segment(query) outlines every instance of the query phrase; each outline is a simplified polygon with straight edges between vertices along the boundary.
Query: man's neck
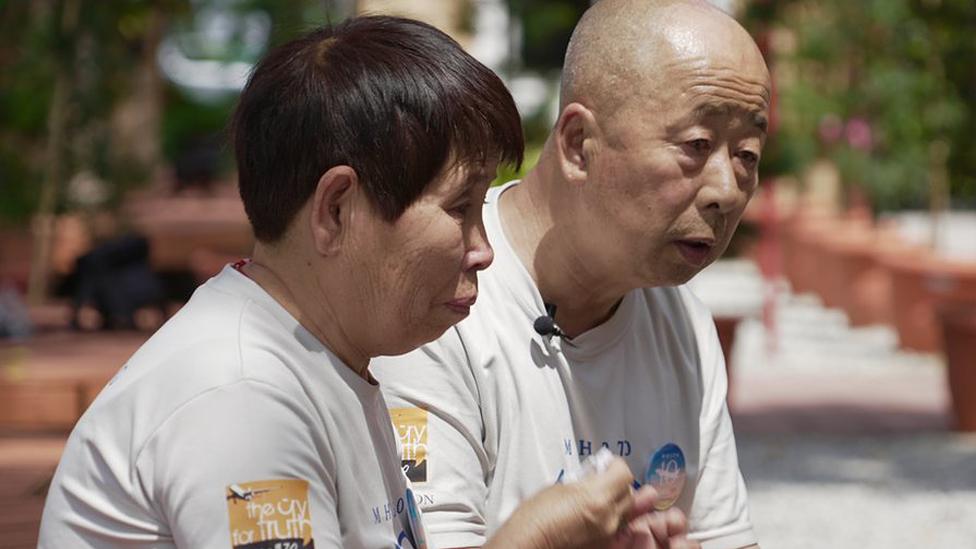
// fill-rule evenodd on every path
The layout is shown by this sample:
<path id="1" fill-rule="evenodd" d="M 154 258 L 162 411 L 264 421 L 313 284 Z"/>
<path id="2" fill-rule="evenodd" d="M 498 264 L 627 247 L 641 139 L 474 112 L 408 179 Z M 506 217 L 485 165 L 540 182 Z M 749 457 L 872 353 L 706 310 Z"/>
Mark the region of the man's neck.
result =
<path id="1" fill-rule="evenodd" d="M 573 237 L 570 206 L 563 201 L 566 193 L 550 188 L 552 182 L 545 179 L 545 172 L 536 168 L 527 175 L 524 181 L 503 193 L 498 206 L 501 225 L 513 249 L 535 282 L 545 302 L 557 306 L 556 322 L 566 335 L 574 337 L 601 324 L 612 316 L 623 296 L 630 288 L 612 283 L 614 273 L 603 273 L 579 248 Z"/>

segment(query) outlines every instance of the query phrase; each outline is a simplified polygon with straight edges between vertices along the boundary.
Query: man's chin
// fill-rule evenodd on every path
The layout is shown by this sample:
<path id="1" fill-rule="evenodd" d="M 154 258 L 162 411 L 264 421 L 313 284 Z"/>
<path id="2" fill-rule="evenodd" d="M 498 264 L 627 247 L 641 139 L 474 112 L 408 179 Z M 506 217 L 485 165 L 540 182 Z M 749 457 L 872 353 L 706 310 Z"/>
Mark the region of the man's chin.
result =
<path id="1" fill-rule="evenodd" d="M 663 286 L 679 286 L 685 284 L 714 262 L 714 259 L 710 259 L 699 266 L 693 266 L 686 263 L 675 266 L 666 278 L 664 283 L 658 285 Z"/>

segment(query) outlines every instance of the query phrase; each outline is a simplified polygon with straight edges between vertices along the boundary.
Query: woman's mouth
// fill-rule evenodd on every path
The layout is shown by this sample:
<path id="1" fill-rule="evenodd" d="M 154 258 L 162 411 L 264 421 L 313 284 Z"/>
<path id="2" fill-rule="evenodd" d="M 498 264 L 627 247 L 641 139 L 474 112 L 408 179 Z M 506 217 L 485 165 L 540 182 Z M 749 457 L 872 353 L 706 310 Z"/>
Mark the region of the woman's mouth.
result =
<path id="1" fill-rule="evenodd" d="M 467 297 L 454 299 L 444 304 L 451 310 L 459 314 L 468 315 L 470 311 L 471 306 L 473 306 L 477 299 L 477 295 L 473 295 Z"/>

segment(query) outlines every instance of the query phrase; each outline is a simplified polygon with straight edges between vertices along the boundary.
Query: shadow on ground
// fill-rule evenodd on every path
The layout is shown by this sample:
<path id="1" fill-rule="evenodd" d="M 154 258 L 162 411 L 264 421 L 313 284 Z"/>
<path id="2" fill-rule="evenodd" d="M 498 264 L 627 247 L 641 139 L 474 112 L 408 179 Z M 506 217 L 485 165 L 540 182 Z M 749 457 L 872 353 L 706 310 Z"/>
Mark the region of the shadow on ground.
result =
<path id="1" fill-rule="evenodd" d="M 760 434 L 740 433 L 737 439 L 742 473 L 752 489 L 762 490 L 773 484 L 805 484 L 828 485 L 854 484 L 883 491 L 922 492 L 976 492 L 976 435 L 966 435 L 947 432 L 919 432 L 892 434 L 841 434 L 807 433 L 799 431 L 789 434 Z"/>

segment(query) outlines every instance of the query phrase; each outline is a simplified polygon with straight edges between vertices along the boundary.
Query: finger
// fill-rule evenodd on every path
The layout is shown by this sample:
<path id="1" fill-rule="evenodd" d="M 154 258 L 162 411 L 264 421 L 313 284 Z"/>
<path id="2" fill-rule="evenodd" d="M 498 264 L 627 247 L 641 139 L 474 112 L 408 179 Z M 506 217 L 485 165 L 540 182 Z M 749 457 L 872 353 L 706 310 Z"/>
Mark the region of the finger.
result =
<path id="1" fill-rule="evenodd" d="M 654 506 L 658 499 L 658 492 L 650 485 L 644 485 L 634 493 L 634 503 L 627 517 L 630 520 L 650 512 L 654 510 Z"/>
<path id="2" fill-rule="evenodd" d="M 631 521 L 620 533 L 617 538 L 618 544 L 613 545 L 614 548 L 643 549 L 659 549 L 663 546 L 658 543 L 650 529 L 647 522 L 649 515 L 644 514 Z"/>
<path id="3" fill-rule="evenodd" d="M 673 507 L 664 512 L 667 529 L 668 537 L 672 537 L 687 534 L 688 530 L 688 524 L 685 514 L 678 508 Z"/>
<path id="4" fill-rule="evenodd" d="M 613 493 L 623 495 L 628 494 L 634 479 L 633 475 L 629 467 L 623 459 L 619 457 L 615 457 L 609 464 L 606 470 L 602 475 L 606 480 L 615 489 Z"/>
<path id="5" fill-rule="evenodd" d="M 630 500 L 631 486 L 634 479 L 632 473 L 624 460 L 616 456 L 608 465 L 604 471 L 584 477 L 579 483 L 588 492 L 605 494 L 611 502 L 618 503 Z"/>
<path id="6" fill-rule="evenodd" d="M 632 486 L 634 478 L 629 468 L 623 459 L 616 457 L 610 463 L 604 472 L 586 478 L 581 482 L 589 484 L 589 489 L 595 489 L 605 494 L 606 502 L 610 507 L 616 523 L 614 528 L 623 523 L 632 515 L 632 510 L 635 504 Z M 641 500 L 642 506 L 646 504 Z"/>
<path id="7" fill-rule="evenodd" d="M 667 519 L 665 513 L 660 511 L 653 511 L 646 514 L 646 523 L 654 537 L 659 543 L 665 546 L 669 540 Z"/>

